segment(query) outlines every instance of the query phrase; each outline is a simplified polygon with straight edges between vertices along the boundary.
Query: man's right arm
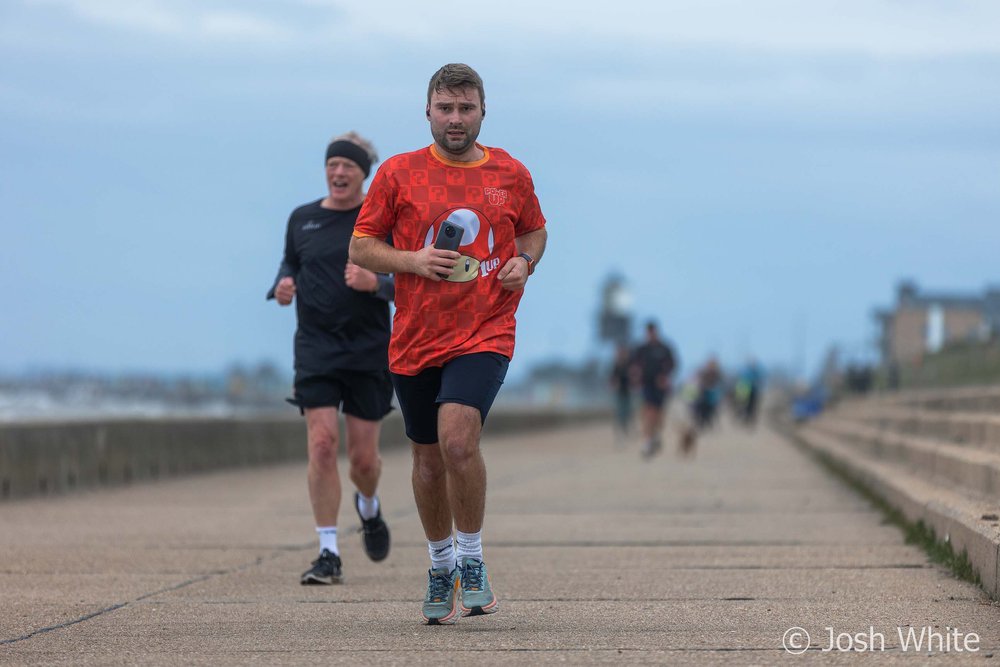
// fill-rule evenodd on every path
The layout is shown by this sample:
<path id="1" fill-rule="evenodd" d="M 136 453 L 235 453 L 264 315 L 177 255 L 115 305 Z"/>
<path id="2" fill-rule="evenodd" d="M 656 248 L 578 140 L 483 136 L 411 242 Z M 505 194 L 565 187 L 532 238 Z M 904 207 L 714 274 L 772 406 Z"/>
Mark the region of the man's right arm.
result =
<path id="1" fill-rule="evenodd" d="M 367 236 L 363 237 L 353 236 L 349 248 L 349 256 L 352 263 L 377 273 L 413 273 L 436 282 L 441 280 L 441 276 L 450 276 L 460 256 L 459 252 L 437 249 L 432 246 L 425 247 L 418 251 L 409 251 L 398 249 L 378 238 Z"/>

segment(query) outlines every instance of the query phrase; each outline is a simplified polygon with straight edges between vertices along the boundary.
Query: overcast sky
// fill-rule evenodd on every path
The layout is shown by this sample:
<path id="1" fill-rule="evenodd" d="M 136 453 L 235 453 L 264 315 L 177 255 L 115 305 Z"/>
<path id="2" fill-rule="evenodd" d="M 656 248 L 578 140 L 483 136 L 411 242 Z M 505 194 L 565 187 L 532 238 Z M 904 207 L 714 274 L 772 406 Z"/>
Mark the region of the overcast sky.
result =
<path id="1" fill-rule="evenodd" d="M 926 0 L 739 0 L 459 3 L 284 1 L 4 0 L 0 8 L 0 281 L 7 295 L 0 325 L 0 371 L 61 367 L 116 370 L 209 371 L 270 358 L 290 370 L 294 312 L 263 301 L 280 259 L 287 215 L 296 206 L 324 195 L 322 156 L 329 137 L 352 128 L 371 138 L 383 157 L 431 143 L 423 111 L 428 78 L 444 62 L 468 62 L 484 76 L 488 111 L 480 142 L 506 148 L 532 171 L 549 228 L 549 248 L 522 301 L 513 375 L 544 358 L 579 359 L 598 350 L 594 330 L 599 288 L 610 271 L 621 271 L 634 294 L 637 319 L 658 318 L 689 368 L 714 352 L 731 365 L 754 353 L 769 363 L 813 368 L 833 342 L 860 356 L 874 335 L 872 308 L 891 303 L 896 282 L 910 276 L 929 289 L 974 293 L 1000 280 L 1000 3 Z"/>

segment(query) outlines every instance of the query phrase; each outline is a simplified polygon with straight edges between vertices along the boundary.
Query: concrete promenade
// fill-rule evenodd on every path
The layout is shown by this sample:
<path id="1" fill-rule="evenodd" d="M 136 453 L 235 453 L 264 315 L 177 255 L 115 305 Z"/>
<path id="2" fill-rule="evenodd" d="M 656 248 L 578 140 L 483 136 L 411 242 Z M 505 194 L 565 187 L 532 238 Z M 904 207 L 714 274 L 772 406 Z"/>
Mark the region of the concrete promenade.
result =
<path id="1" fill-rule="evenodd" d="M 453 627 L 422 626 L 418 610 L 426 582 L 427 554 L 409 486 L 409 452 L 404 447 L 384 452 L 383 501 L 394 536 L 393 552 L 383 564 L 368 563 L 361 550 L 352 508 L 341 509 L 341 547 L 347 583 L 332 587 L 301 587 L 297 578 L 316 554 L 302 464 L 216 473 L 48 499 L 16 501 L 0 505 L 0 664 L 181 664 L 186 665 L 267 664 L 757 664 L 854 661 L 869 643 L 880 661 L 927 662 L 928 631 L 936 633 L 933 661 L 989 663 L 1000 660 L 1000 611 L 976 586 L 955 580 L 912 545 L 871 506 L 788 442 L 763 428 L 752 434 L 725 427 L 703 439 L 693 459 L 680 459 L 671 446 L 651 463 L 639 460 L 637 442 L 616 449 L 609 428 L 599 424 L 529 435 L 486 437 L 483 446 L 490 475 L 485 555 L 502 608 L 495 616 L 463 619 Z M 784 634 L 797 625 L 813 638 L 805 655 L 791 656 L 781 647 Z M 923 647 L 902 649 L 898 631 L 924 633 Z M 838 634 L 845 653 L 828 653 L 829 626 Z"/>

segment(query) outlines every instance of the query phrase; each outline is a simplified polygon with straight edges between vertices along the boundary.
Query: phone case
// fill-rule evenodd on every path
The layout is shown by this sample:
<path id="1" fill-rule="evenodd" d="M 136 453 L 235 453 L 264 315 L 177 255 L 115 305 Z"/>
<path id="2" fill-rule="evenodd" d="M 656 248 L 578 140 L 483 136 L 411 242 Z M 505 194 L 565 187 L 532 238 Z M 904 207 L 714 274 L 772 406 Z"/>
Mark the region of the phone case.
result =
<path id="1" fill-rule="evenodd" d="M 461 244 L 461 240 L 464 233 L 464 229 L 447 221 L 442 223 L 435 240 L 434 247 L 438 249 L 457 251 Z"/>

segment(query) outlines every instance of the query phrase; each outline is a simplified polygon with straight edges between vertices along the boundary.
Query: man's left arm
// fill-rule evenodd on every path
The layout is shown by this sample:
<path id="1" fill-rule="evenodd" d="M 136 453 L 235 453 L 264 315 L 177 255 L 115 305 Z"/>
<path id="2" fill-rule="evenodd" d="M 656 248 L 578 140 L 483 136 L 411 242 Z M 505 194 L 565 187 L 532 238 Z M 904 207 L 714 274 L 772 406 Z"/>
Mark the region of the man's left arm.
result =
<path id="1" fill-rule="evenodd" d="M 371 294 L 376 297 L 388 302 L 393 301 L 395 292 L 393 275 L 373 272 L 348 261 L 345 267 L 345 283 L 354 290 Z"/>
<path id="2" fill-rule="evenodd" d="M 518 255 L 509 259 L 497 274 L 497 278 L 501 281 L 503 288 L 513 291 L 522 290 L 529 276 L 533 273 L 545 250 L 547 239 L 547 230 L 543 227 L 514 238 Z"/>

